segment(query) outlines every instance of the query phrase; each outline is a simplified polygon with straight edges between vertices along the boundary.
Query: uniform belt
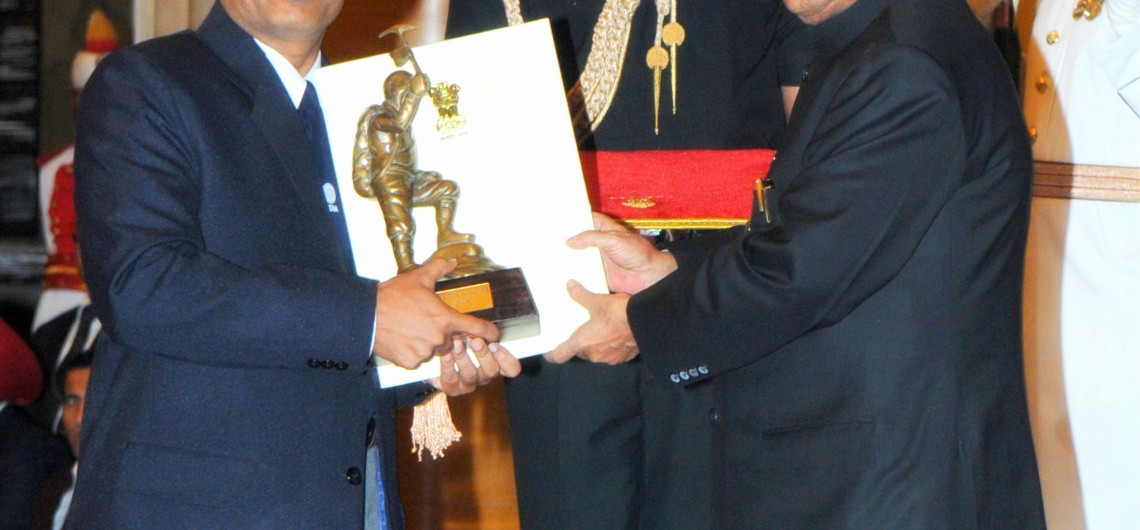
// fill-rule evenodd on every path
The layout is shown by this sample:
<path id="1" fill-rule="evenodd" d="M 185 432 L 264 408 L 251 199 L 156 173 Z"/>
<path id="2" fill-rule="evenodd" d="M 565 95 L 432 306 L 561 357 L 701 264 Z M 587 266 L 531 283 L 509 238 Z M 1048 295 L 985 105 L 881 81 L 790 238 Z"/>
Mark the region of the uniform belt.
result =
<path id="1" fill-rule="evenodd" d="M 1130 202 L 1140 202 L 1140 168 L 1075 164 L 1034 161 L 1033 195 L 1043 197 Z"/>
<path id="2" fill-rule="evenodd" d="M 66 289 L 86 291 L 87 287 L 80 273 L 77 256 L 71 253 L 57 253 L 48 257 L 44 272 L 44 289 Z"/>

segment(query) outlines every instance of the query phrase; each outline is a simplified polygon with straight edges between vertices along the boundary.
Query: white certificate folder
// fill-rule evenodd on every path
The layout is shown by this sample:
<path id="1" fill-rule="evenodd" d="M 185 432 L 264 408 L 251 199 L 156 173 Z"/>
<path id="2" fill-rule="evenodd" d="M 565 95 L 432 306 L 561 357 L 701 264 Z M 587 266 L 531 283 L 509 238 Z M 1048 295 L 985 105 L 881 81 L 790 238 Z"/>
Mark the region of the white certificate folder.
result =
<path id="1" fill-rule="evenodd" d="M 588 319 L 588 313 L 567 295 L 566 281 L 574 278 L 594 292 L 607 292 L 604 273 L 597 250 L 571 250 L 564 242 L 572 235 L 592 228 L 590 208 L 548 22 L 543 20 L 413 48 L 416 60 L 434 87 L 446 82 L 460 86 L 457 109 L 463 126 L 436 130 L 440 116 L 429 95 L 423 98 L 413 123 L 419 170 L 437 171 L 460 186 L 460 196 L 453 227 L 459 232 L 471 233 L 490 259 L 505 268 L 521 267 L 538 310 L 541 334 L 502 343 L 518 358 L 549 352 Z M 353 150 L 358 120 L 367 107 L 384 101 L 383 82 L 395 69 L 414 71 L 410 62 L 400 67 L 386 54 L 320 68 L 312 78 L 322 105 L 357 272 L 362 276 L 382 281 L 394 276 L 397 268 L 377 199 L 358 196 L 352 184 Z M 436 229 L 433 207 L 414 208 L 416 227 L 414 246 L 415 260 L 421 263 L 435 251 Z M 378 369 L 382 387 L 391 387 L 439 375 L 439 360 L 434 358 L 412 371 L 384 362 Z"/>

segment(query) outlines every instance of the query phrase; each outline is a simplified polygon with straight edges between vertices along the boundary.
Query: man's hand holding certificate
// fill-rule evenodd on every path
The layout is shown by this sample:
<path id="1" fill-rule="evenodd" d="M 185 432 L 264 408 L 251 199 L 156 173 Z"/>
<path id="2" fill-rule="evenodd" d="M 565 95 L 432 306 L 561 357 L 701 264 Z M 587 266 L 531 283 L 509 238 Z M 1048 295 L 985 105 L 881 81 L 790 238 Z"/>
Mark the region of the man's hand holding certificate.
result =
<path id="1" fill-rule="evenodd" d="M 678 264 L 670 253 L 658 250 L 642 236 L 603 214 L 594 213 L 595 230 L 579 233 L 568 240 L 568 245 L 575 249 L 596 248 L 601 249 L 609 288 L 614 294 L 607 295 L 591 292 L 573 279 L 568 287 L 572 297 L 590 312 L 590 320 L 575 331 L 568 339 L 545 356 L 548 361 L 561 363 L 577 356 L 593 362 L 616 364 L 632 360 L 639 352 L 626 317 L 626 310 L 629 297 L 652 285 L 676 269 Z"/>

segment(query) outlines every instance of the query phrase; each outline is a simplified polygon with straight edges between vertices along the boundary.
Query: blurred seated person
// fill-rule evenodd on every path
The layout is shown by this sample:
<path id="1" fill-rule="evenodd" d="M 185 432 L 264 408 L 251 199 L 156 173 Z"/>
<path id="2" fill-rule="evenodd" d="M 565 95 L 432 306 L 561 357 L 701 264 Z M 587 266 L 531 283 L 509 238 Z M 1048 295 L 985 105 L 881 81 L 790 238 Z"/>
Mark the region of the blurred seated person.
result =
<path id="1" fill-rule="evenodd" d="M 22 406 L 35 400 L 42 391 L 42 377 L 35 356 L 21 337 L 0 319 L 0 525 L 6 530 L 19 530 L 31 528 L 33 505 L 38 485 L 50 474 L 69 465 L 72 461 L 65 444 L 33 420 L 32 416 Z"/>

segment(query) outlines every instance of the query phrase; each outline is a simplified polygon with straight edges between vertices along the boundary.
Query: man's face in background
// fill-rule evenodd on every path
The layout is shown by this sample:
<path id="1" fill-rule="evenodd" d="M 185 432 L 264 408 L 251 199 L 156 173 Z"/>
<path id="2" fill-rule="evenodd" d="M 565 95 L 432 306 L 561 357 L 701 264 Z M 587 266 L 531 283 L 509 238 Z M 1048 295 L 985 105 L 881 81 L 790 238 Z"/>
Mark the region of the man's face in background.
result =
<path id="1" fill-rule="evenodd" d="M 64 382 L 62 407 L 62 420 L 66 436 L 73 453 L 78 457 L 80 434 L 85 398 L 90 371 L 90 367 L 77 367 L 68 371 Z"/>

